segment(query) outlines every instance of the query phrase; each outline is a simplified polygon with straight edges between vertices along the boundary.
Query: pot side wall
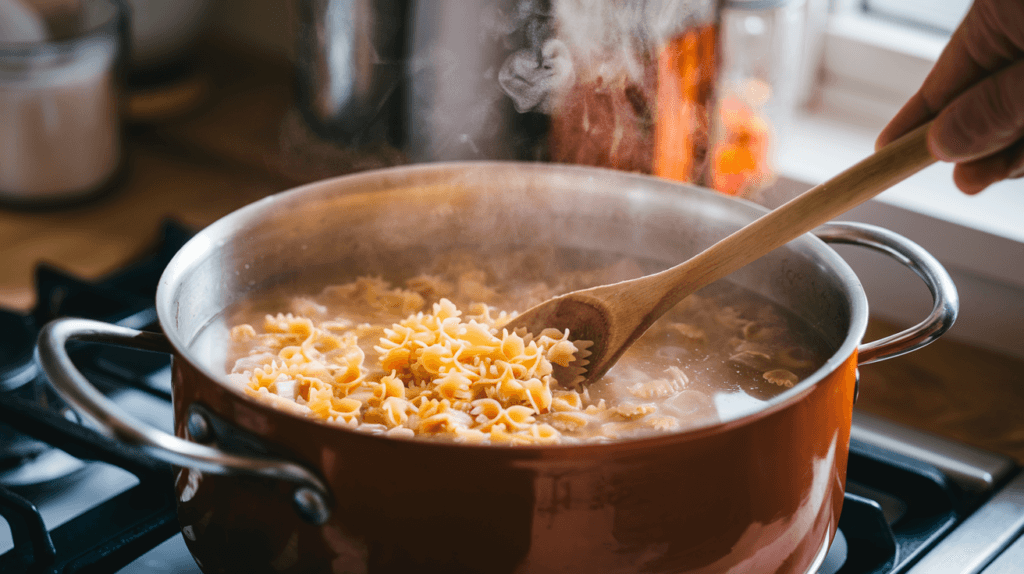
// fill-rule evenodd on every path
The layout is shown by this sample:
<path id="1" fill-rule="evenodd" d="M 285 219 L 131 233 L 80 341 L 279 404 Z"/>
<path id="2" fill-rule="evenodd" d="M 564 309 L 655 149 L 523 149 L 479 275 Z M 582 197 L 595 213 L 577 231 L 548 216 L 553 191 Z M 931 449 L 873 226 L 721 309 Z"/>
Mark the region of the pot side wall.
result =
<path id="1" fill-rule="evenodd" d="M 181 526 L 188 547 L 205 572 L 401 572 L 424 571 L 521 573 L 526 572 L 756 572 L 805 573 L 826 540 L 834 537 L 844 493 L 856 365 L 855 353 L 831 374 L 778 409 L 708 429 L 644 440 L 585 447 L 529 449 L 472 447 L 378 438 L 287 415 L 240 395 L 211 380 L 178 355 L 172 363 L 176 434 L 187 439 L 186 408 L 196 402 L 262 440 L 276 452 L 317 471 L 331 487 L 334 500 L 331 520 L 321 528 L 304 523 L 291 508 L 291 486 L 280 481 L 234 476 L 218 476 L 182 468 L 176 481 Z"/>

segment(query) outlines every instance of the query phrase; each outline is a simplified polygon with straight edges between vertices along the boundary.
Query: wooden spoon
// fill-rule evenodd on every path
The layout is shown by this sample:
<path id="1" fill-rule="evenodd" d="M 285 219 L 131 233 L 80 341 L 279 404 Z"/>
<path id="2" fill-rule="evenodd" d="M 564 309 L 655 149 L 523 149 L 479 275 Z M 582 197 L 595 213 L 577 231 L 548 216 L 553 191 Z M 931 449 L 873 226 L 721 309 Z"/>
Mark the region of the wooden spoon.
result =
<path id="1" fill-rule="evenodd" d="M 926 139 L 929 123 L 895 141 L 836 176 L 769 212 L 681 264 L 655 274 L 617 283 L 572 292 L 558 296 L 529 309 L 506 325 L 510 331 L 521 328 L 536 335 L 546 328 L 568 330 L 573 341 L 592 341 L 588 354 L 582 351 L 567 367 L 555 366 L 553 376 L 564 386 L 587 384 L 601 377 L 638 338 L 662 315 L 685 297 L 871 198 L 936 161 L 927 148 Z"/>

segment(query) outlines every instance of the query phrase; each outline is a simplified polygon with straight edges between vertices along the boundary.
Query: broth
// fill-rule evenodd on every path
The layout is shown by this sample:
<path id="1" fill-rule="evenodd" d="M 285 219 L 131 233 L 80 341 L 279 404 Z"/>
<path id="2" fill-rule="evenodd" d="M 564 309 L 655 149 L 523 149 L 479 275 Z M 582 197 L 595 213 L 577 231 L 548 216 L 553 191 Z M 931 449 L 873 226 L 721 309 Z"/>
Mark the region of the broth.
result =
<path id="1" fill-rule="evenodd" d="M 535 252 L 522 251 L 481 265 L 479 254 L 449 252 L 420 274 L 399 284 L 377 277 L 360 277 L 328 287 L 316 295 L 265 296 L 229 310 L 226 317 L 232 327 L 226 367 L 229 380 L 251 396 L 297 414 L 375 434 L 498 444 L 605 442 L 683 430 L 749 414 L 822 366 L 830 351 L 817 334 L 792 313 L 751 292 L 721 280 L 682 301 L 653 325 L 602 379 L 583 389 L 562 388 L 550 376 L 551 362 L 566 361 L 566 353 L 585 358 L 586 343 L 573 343 L 565 333 L 505 334 L 500 327 L 517 312 L 562 292 L 634 278 L 651 270 L 628 258 L 600 267 L 559 271 Z"/>

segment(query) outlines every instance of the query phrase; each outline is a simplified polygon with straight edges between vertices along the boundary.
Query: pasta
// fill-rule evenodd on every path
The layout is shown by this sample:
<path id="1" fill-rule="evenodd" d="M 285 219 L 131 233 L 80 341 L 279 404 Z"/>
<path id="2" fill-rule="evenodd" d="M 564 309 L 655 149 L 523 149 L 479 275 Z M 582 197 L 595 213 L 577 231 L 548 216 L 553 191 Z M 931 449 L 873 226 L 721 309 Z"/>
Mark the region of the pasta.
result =
<path id="1" fill-rule="evenodd" d="M 251 396 L 280 406 L 281 401 L 292 401 L 286 408 L 330 422 L 377 432 L 392 432 L 409 436 L 442 435 L 460 441 L 506 442 L 512 444 L 551 443 L 561 435 L 554 426 L 537 418 L 554 410 L 583 412 L 584 400 L 576 390 L 559 391 L 554 405 L 552 362 L 566 366 L 585 351 L 587 344 L 568 341 L 568 333 L 549 330 L 525 337 L 497 328 L 510 317 L 506 313 L 493 317 L 491 308 L 476 305 L 477 315 L 464 318 L 453 302 L 443 298 L 428 313 L 418 312 L 384 330 L 376 349 L 382 376 L 376 379 L 364 364 L 364 355 L 353 332 L 332 332 L 338 323 L 315 324 L 310 318 L 290 314 L 267 315 L 260 335 L 251 324 L 235 325 L 230 334 L 235 343 L 260 342 L 246 358 L 239 361 L 232 376 Z M 407 309 L 417 298 L 392 290 L 381 293 L 366 289 L 368 282 L 360 280 L 341 289 L 331 289 L 330 297 L 344 291 L 348 297 L 361 298 L 371 306 Z M 470 287 L 479 294 L 479 283 Z"/>
<path id="2" fill-rule="evenodd" d="M 572 340 L 571 333 L 548 329 L 540 333 L 511 332 L 503 327 L 516 315 L 507 308 L 521 308 L 586 283 L 598 283 L 624 272 L 640 273 L 638 266 L 620 262 L 607 268 L 551 277 L 550 284 L 533 280 L 507 281 L 492 269 L 476 268 L 461 255 L 451 254 L 439 273 L 417 275 L 398 287 L 378 277 L 362 277 L 324 289 L 319 295 L 291 297 L 273 314 L 236 313 L 242 319 L 229 330 L 233 348 L 228 379 L 253 398 L 292 413 L 363 432 L 401 438 L 436 439 L 470 443 L 520 445 L 608 441 L 674 431 L 723 417 L 720 397 L 738 393 L 736 382 L 714 383 L 731 369 L 742 371 L 746 387 L 738 394 L 758 402 L 789 388 L 821 362 L 812 345 L 798 346 L 788 340 L 782 315 L 717 303 L 716 297 L 692 296 L 657 323 L 602 380 L 586 388 L 561 388 L 552 376 L 554 366 L 579 368 L 587 362 L 589 342 Z M 522 277 L 511 264 L 504 271 Z"/>

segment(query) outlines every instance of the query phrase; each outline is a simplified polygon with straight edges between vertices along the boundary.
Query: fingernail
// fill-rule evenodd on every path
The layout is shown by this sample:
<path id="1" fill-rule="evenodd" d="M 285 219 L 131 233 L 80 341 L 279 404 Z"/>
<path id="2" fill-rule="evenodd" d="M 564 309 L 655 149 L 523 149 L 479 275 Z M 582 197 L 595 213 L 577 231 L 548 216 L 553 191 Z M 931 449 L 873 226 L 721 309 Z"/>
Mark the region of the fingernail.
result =
<path id="1" fill-rule="evenodd" d="M 943 126 L 936 123 L 929 129 L 929 133 L 927 139 L 929 150 L 936 159 L 945 162 L 952 162 L 958 159 L 955 153 L 949 149 L 948 144 L 951 138 L 947 130 L 942 130 Z M 952 136 L 952 141 L 957 142 L 963 140 L 963 137 Z"/>
<path id="2" fill-rule="evenodd" d="M 887 125 L 878 135 L 874 143 L 874 149 L 876 152 L 886 145 L 888 141 L 887 135 L 888 127 Z"/>

